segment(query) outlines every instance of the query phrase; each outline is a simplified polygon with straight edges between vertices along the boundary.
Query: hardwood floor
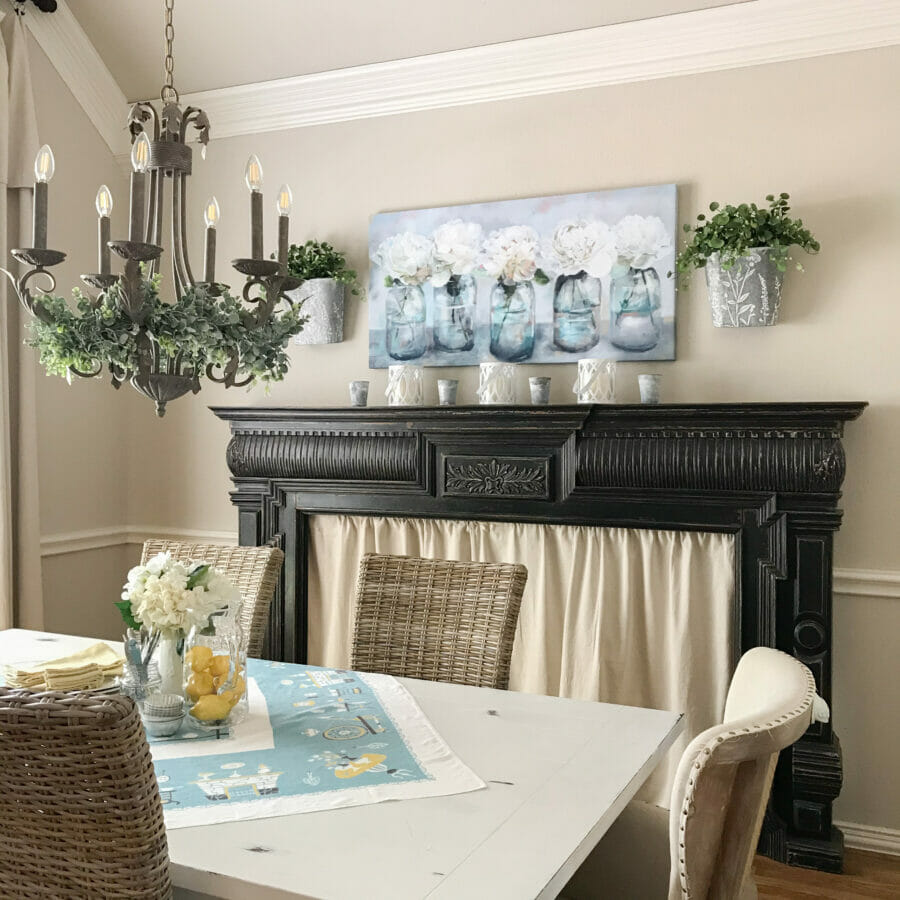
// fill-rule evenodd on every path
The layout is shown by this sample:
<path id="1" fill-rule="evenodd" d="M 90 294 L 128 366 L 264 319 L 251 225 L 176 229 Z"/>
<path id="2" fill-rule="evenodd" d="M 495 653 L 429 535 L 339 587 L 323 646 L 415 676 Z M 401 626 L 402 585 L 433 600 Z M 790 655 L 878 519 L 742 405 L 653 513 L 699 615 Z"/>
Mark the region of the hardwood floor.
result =
<path id="1" fill-rule="evenodd" d="M 844 875 L 833 875 L 811 870 L 786 866 L 760 856 L 756 858 L 753 871 L 760 898 L 777 898 L 781 900 L 807 900 L 814 897 L 823 900 L 850 900 L 856 898 L 900 898 L 900 857 L 847 849 L 845 853 Z"/>

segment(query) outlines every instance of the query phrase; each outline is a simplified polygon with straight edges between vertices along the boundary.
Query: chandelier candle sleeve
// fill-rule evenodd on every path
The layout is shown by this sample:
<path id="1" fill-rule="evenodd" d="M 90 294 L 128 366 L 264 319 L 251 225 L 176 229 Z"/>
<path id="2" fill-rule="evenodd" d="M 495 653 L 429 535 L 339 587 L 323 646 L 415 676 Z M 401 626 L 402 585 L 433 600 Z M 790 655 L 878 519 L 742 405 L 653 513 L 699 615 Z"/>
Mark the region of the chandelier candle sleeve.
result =
<path id="1" fill-rule="evenodd" d="M 256 155 L 251 155 L 247 163 L 245 174 L 245 181 L 251 193 L 251 258 L 256 259 L 263 259 L 263 224 L 262 167 Z"/>
<path id="2" fill-rule="evenodd" d="M 110 238 L 110 217 L 113 206 L 113 199 L 109 188 L 102 184 L 97 193 L 95 204 L 98 215 L 98 258 L 99 274 L 108 276 L 111 272 L 111 261 L 109 244 Z"/>
<path id="3" fill-rule="evenodd" d="M 131 177 L 130 194 L 130 217 L 129 240 L 133 242 L 144 242 L 144 236 L 145 198 L 147 173 L 150 159 L 150 143 L 146 133 L 142 132 L 134 142 L 132 146 L 131 159 L 133 170 Z"/>
<path id="4" fill-rule="evenodd" d="M 35 158 L 34 175 L 35 173 L 33 220 L 33 239 L 32 243 L 34 249 L 47 249 L 48 193 L 48 184 L 55 171 L 55 161 L 51 148 L 47 145 L 43 145 Z"/>
<path id="5" fill-rule="evenodd" d="M 289 241 L 289 220 L 292 204 L 292 194 L 289 186 L 285 184 L 280 188 L 276 206 L 278 217 L 278 261 L 281 266 L 286 266 L 287 262 Z"/>
<path id="6" fill-rule="evenodd" d="M 215 280 L 216 231 L 220 215 L 219 207 L 215 195 L 208 201 L 204 214 L 204 219 L 206 227 L 204 281 L 209 284 L 213 284 Z"/>

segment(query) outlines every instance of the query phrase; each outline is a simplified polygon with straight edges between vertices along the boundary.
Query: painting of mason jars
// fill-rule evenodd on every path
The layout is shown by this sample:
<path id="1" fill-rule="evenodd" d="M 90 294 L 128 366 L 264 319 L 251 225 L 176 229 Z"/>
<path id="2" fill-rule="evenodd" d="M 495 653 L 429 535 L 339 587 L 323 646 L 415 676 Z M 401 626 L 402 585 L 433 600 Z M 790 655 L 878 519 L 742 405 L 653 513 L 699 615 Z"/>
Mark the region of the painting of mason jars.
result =
<path id="1" fill-rule="evenodd" d="M 485 361 L 565 363 L 588 357 L 624 360 L 674 360 L 675 279 L 666 276 L 674 267 L 677 186 L 671 184 L 377 214 L 370 226 L 370 368 L 382 368 L 404 360 L 431 366 L 473 365 Z"/>

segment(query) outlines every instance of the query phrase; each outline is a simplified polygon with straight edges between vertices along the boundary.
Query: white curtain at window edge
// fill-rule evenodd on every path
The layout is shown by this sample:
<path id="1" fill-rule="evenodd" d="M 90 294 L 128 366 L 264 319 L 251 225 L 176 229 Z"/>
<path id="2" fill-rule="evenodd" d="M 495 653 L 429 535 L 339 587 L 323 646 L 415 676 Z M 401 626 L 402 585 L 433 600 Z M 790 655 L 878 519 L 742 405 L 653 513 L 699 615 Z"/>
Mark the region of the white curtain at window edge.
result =
<path id="1" fill-rule="evenodd" d="M 315 515 L 310 519 L 309 584 L 309 662 L 344 667 L 349 665 L 358 563 L 364 552 L 381 552 L 434 558 L 525 563 L 529 573 L 513 654 L 510 689 L 684 712 L 687 729 L 639 796 L 666 806 L 675 768 L 685 746 L 696 734 L 720 721 L 731 674 L 731 644 L 734 585 L 734 545 L 732 535 L 675 531 L 333 515 Z"/>
<path id="2" fill-rule="evenodd" d="M 33 359 L 22 352 L 24 313 L 5 276 L 0 273 L 0 627 L 43 628 L 35 402 L 35 367 Z M 9 13 L 0 24 L 0 179 L 0 265 L 15 273 L 16 265 L 9 255 L 10 247 L 30 245 L 30 225 L 32 202 L 33 162 L 39 145 L 28 55 L 28 38 L 19 16 Z"/>

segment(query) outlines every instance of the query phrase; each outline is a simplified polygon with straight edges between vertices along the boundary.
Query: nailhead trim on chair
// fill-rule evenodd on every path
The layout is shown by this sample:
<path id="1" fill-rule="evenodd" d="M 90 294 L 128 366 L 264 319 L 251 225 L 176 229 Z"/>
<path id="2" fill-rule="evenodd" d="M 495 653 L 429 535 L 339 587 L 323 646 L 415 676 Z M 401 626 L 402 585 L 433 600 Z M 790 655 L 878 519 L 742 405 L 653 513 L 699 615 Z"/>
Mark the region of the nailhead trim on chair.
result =
<path id="1" fill-rule="evenodd" d="M 807 690 L 803 701 L 788 714 L 784 714 L 762 725 L 751 728 L 732 729 L 725 735 L 715 737 L 714 744 L 719 745 L 725 741 L 745 734 L 765 732 L 777 726 L 809 713 L 816 694 L 816 687 L 814 677 L 807 667 L 787 654 L 782 654 L 792 660 L 803 669 L 807 680 Z M 687 788 L 680 813 L 679 830 L 684 836 L 688 820 L 694 814 L 694 789 L 697 776 L 712 756 L 712 746 L 705 746 L 702 752 L 702 759 L 698 759 L 693 766 L 695 773 L 688 781 Z M 690 900 L 694 896 L 688 883 L 683 851 L 679 856 L 678 863 L 679 881 L 683 900 Z M 683 840 L 678 844 L 682 851 L 686 848 Z"/>

